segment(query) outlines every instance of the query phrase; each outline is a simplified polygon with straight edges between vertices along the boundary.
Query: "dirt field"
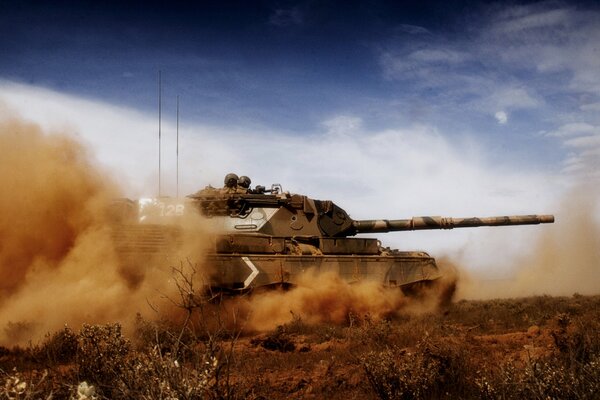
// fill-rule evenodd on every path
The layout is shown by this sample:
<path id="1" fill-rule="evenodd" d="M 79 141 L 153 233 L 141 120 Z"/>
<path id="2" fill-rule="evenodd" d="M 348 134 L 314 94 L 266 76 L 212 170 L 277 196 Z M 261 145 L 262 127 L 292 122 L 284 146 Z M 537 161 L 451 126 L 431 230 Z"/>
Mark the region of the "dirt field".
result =
<path id="1" fill-rule="evenodd" d="M 295 315 L 289 323 L 267 332 L 259 333 L 220 327 L 212 329 L 201 323 L 182 325 L 137 319 L 135 332 L 125 338 L 119 325 L 82 326 L 77 332 L 67 328 L 48 335 L 42 342 L 24 347 L 0 347 L 0 390 L 5 398 L 108 398 L 183 399 L 206 398 L 290 399 L 321 398 L 343 399 L 494 398 L 579 398 L 594 399 L 600 397 L 600 296 L 575 296 L 569 297 L 543 297 L 482 301 L 459 301 L 438 312 L 421 315 L 404 315 L 378 320 L 350 313 L 345 324 L 308 324 Z M 11 324 L 4 329 L 16 331 L 27 327 Z"/>

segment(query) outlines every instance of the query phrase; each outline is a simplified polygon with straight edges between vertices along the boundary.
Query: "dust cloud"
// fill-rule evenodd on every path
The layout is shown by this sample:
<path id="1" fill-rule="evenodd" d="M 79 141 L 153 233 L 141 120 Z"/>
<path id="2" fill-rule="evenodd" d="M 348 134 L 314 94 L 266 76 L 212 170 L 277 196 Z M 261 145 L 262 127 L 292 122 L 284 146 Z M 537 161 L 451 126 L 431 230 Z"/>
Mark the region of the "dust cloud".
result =
<path id="1" fill-rule="evenodd" d="M 249 326 L 255 330 L 264 331 L 289 322 L 295 317 L 309 324 L 313 324 L 325 322 L 340 323 L 346 322 L 350 313 L 362 317 L 366 314 L 370 314 L 377 318 L 387 315 L 402 307 L 405 301 L 400 291 L 385 291 L 381 285 L 373 282 L 359 283 L 352 285 L 345 282 L 335 273 L 326 273 L 320 274 L 309 272 L 301 276 L 296 287 L 292 290 L 285 292 L 277 291 L 264 293 L 251 299 L 249 305 L 252 311 L 249 316 Z"/>
<path id="2" fill-rule="evenodd" d="M 134 318 L 136 312 L 153 313 L 148 302 L 174 295 L 171 272 L 168 264 L 160 268 L 145 268 L 134 273 L 122 270 L 114 248 L 110 226 L 110 207 L 112 200 L 119 196 L 119 190 L 98 167 L 85 149 L 66 134 L 43 132 L 40 127 L 14 118 L 3 118 L 0 124 L 0 344 L 13 345 L 36 339 L 67 324 L 77 329 L 83 323 L 126 322 Z"/>
<path id="3" fill-rule="evenodd" d="M 458 292 L 458 298 L 481 299 L 519 297 L 537 295 L 569 296 L 574 294 L 591 295 L 600 294 L 600 226 L 595 218 L 597 211 L 599 196 L 587 187 L 574 189 L 563 201 L 556 214 L 556 220 L 554 224 L 540 227 L 543 231 L 532 248 L 531 253 L 524 256 L 517 264 L 515 278 L 499 281 L 486 280 L 485 274 L 467 273 L 461 270 L 461 279 Z"/>
<path id="4" fill-rule="evenodd" d="M 312 325 L 322 323 L 347 324 L 350 318 L 361 320 L 367 318 L 373 321 L 405 315 L 418 315 L 439 310 L 453 295 L 456 276 L 451 271 L 434 286 L 427 288 L 420 288 L 418 296 L 407 296 L 397 288 L 386 288 L 378 281 L 367 280 L 351 283 L 344 280 L 336 273 L 320 273 L 309 270 L 300 276 L 296 287 L 289 291 L 275 291 L 262 293 L 249 299 L 246 306 L 250 311 L 247 322 L 247 328 L 259 331 L 269 330 L 298 318 L 304 323 Z"/>
<path id="5" fill-rule="evenodd" d="M 0 123 L 0 344 L 13 345 L 36 339 L 67 324 L 77 329 L 82 323 L 129 322 L 140 312 L 145 316 L 173 311 L 174 306 L 168 299 L 178 298 L 178 288 L 173 276 L 172 263 L 137 263 L 124 269 L 115 249 L 111 228 L 111 203 L 121 194 L 115 184 L 95 163 L 84 147 L 65 134 L 48 134 L 39 127 L 16 119 L 3 118 Z M 509 282 L 489 282 L 483 277 L 461 271 L 458 289 L 460 298 L 484 298 L 525 296 L 534 294 L 569 295 L 574 293 L 597 294 L 600 290 L 600 229 L 592 216 L 597 203 L 593 196 L 585 196 L 578 192 L 566 200 L 554 225 L 544 226 L 540 241 L 532 248 L 532 254 L 521 261 L 516 278 Z M 231 302 L 244 310 L 247 329 L 267 330 L 299 318 L 308 323 L 347 323 L 350 315 L 377 319 L 406 313 L 417 314 L 438 310 L 440 298 L 451 297 L 455 276 L 450 272 L 448 284 L 440 286 L 442 291 L 417 298 L 403 296 L 402 291 L 385 289 L 377 282 L 347 283 L 335 274 L 307 273 L 301 277 L 297 288 L 287 292 L 274 291 Z M 209 241 L 199 230 L 182 247 L 187 252 L 193 248 L 198 259 Z M 203 224 L 187 219 L 195 228 Z"/>
<path id="6" fill-rule="evenodd" d="M 76 329 L 83 323 L 120 322 L 127 326 L 138 312 L 149 318 L 178 318 L 176 301 L 181 295 L 178 290 L 192 290 L 185 281 L 178 280 L 172 268 L 186 253 L 199 260 L 209 241 L 199 229 L 203 222 L 186 217 L 186 234 L 180 237 L 180 253 L 168 262 L 164 260 L 141 259 L 134 253 L 129 260 L 117 254 L 114 237 L 114 199 L 120 197 L 119 189 L 95 163 L 86 149 L 66 134 L 44 132 L 40 127 L 13 118 L 0 121 L 0 284 L 0 344 L 13 345 L 41 339 L 46 333 L 55 331 L 66 324 Z M 350 315 L 377 319 L 403 312 L 418 313 L 434 309 L 439 305 L 434 301 L 416 301 L 403 295 L 401 291 L 385 289 L 377 282 L 347 283 L 335 274 L 306 273 L 302 276 L 297 287 L 287 292 L 275 291 L 229 302 L 236 308 L 244 310 L 247 327 L 254 330 L 272 329 L 297 317 L 308 323 L 346 323 Z M 117 230 L 122 240 L 139 240 L 140 230 L 127 233 L 125 228 Z M 189 265 L 180 265 L 179 278 L 191 277 Z M 197 284 L 210 272 L 200 269 Z"/>

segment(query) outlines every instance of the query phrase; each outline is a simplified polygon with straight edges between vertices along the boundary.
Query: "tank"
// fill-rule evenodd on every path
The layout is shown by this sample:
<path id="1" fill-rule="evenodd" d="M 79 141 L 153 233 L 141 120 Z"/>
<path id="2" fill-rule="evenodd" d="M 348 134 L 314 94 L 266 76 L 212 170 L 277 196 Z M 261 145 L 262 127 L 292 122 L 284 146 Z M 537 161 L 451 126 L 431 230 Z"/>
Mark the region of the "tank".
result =
<path id="1" fill-rule="evenodd" d="M 292 194 L 283 191 L 281 185 L 275 184 L 268 189 L 263 186 L 250 187 L 250 178 L 227 174 L 224 188 L 207 187 L 182 199 L 163 197 L 135 201 L 123 199 L 115 202 L 115 211 L 118 216 L 114 231 L 118 251 L 123 261 L 125 271 L 136 271 L 126 265 L 151 257 L 156 262 L 173 264 L 181 261 L 175 249 L 189 243 L 203 249 L 201 259 L 196 261 L 208 272 L 205 284 L 212 292 L 238 294 L 260 289 L 280 287 L 289 288 L 297 284 L 300 275 L 308 271 L 335 273 L 348 282 L 373 280 L 387 287 L 397 287 L 409 292 L 415 287 L 436 282 L 443 276 L 434 258 L 424 251 L 411 251 L 392 249 L 383 246 L 377 238 L 355 236 L 366 233 L 380 233 L 400 231 L 466 228 L 485 226 L 529 225 L 554 222 L 553 215 L 532 215 L 456 218 L 428 216 L 391 220 L 353 220 L 346 211 L 329 200 L 317 200 L 301 194 Z M 197 242 L 194 242 L 195 218 L 198 218 Z"/>

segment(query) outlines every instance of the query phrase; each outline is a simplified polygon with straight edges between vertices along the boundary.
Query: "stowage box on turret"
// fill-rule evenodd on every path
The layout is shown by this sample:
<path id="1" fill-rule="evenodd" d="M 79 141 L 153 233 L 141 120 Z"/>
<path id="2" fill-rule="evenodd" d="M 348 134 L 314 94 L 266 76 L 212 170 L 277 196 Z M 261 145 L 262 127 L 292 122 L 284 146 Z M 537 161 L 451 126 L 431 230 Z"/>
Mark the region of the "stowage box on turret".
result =
<path id="1" fill-rule="evenodd" d="M 479 218 L 447 218 L 430 216 L 395 220 L 354 220 L 341 208 L 329 200 L 316 200 L 303 195 L 283 192 L 280 185 L 272 185 L 269 190 L 262 186 L 250 187 L 250 179 L 244 176 L 239 178 L 234 174 L 228 174 L 223 188 L 208 187 L 183 199 L 167 198 L 142 199 L 137 201 L 121 200 L 115 204 L 120 218 L 115 230 L 118 251 L 126 258 L 135 262 L 141 255 L 150 253 L 167 258 L 177 244 L 183 230 L 191 228 L 180 222 L 199 212 L 202 217 L 202 227 L 210 232 L 210 244 L 204 253 L 202 262 L 210 273 L 207 285 L 213 290 L 236 293 L 260 288 L 293 286 L 301 273 L 310 270 L 322 272 L 333 271 L 347 281 L 375 280 L 388 287 L 410 288 L 417 284 L 436 281 L 442 276 L 434 259 L 423 251 L 400 251 L 382 247 L 378 239 L 352 237 L 363 233 L 487 226 L 523 225 L 555 222 L 553 215 L 532 215 Z"/>

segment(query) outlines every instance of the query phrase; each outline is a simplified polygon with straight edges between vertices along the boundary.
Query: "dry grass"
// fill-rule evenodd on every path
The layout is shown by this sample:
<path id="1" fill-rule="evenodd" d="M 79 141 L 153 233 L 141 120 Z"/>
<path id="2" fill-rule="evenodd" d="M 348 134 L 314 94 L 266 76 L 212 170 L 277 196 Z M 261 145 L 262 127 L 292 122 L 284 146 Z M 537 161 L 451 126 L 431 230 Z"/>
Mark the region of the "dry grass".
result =
<path id="1" fill-rule="evenodd" d="M 269 332 L 238 337 L 236 333 L 222 331 L 199 334 L 198 327 L 182 327 L 163 322 L 146 321 L 138 317 L 137 329 L 130 339 L 124 337 L 118 324 L 83 326 L 78 332 L 67 328 L 48 335 L 41 344 L 24 347 L 0 348 L 0 396 L 7 399 L 90 398 L 188 399 L 255 398 L 371 398 L 394 399 L 477 398 L 498 399 L 551 398 L 594 399 L 600 397 L 600 296 L 575 296 L 568 298 L 541 297 L 485 301 L 461 301 L 452 305 L 443 313 L 375 321 L 366 316 L 349 316 L 345 326 L 329 324 L 310 325 L 295 316 L 290 323 Z"/>

